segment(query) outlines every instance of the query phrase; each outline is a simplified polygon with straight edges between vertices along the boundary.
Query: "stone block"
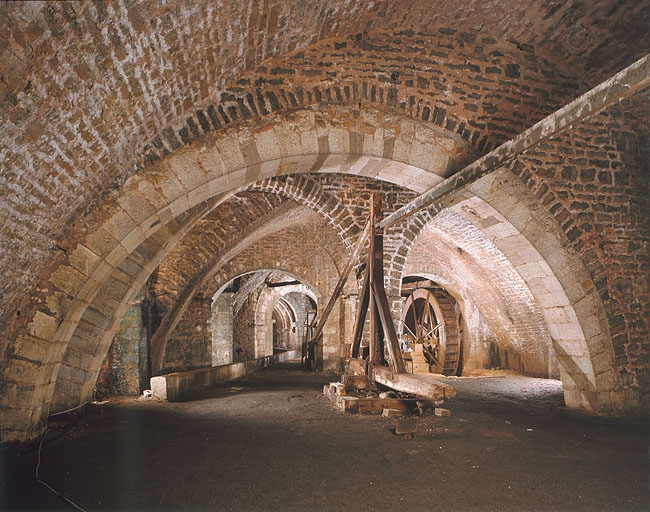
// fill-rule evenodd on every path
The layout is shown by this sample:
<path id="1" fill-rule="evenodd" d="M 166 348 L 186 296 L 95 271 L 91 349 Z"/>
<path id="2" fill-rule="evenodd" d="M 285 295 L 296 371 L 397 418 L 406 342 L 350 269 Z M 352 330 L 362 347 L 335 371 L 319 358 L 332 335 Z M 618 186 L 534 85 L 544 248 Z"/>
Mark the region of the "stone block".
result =
<path id="1" fill-rule="evenodd" d="M 19 358 L 24 358 L 35 361 L 44 361 L 50 354 L 54 344 L 52 342 L 53 336 L 43 338 L 29 335 L 25 335 L 17 338 L 14 343 L 13 348 L 13 354 Z"/>
<path id="2" fill-rule="evenodd" d="M 318 135 L 316 131 L 312 129 L 304 131 L 300 134 L 300 141 L 303 152 L 303 154 L 318 154 L 319 150 L 318 141 Z"/>
<path id="3" fill-rule="evenodd" d="M 137 190 L 133 189 L 132 190 L 128 190 L 118 199 L 118 203 L 124 212 L 133 219 L 136 224 L 141 224 L 156 213 L 150 204 Z"/>
<path id="4" fill-rule="evenodd" d="M 163 375 L 164 376 L 157 376 L 151 377 L 150 382 L 150 387 L 153 394 L 157 397 L 163 400 L 167 400 L 167 376 Z"/>
<path id="5" fill-rule="evenodd" d="M 83 245 L 79 245 L 69 254 L 68 263 L 74 268 L 84 275 L 88 275 L 96 269 L 100 262 L 100 258 L 93 252 Z"/>
<path id="6" fill-rule="evenodd" d="M 376 157 L 383 158 L 384 144 L 384 130 L 380 128 L 371 133 L 367 133 L 363 135 L 363 151 L 365 155 L 371 155 Z"/>
<path id="7" fill-rule="evenodd" d="M 235 134 L 221 136 L 216 140 L 215 144 L 223 161 L 226 168 L 230 171 L 241 169 L 245 166 L 245 161 L 243 153 L 242 153 L 239 140 Z"/>
<path id="8" fill-rule="evenodd" d="M 207 180 L 207 176 L 203 170 L 198 164 L 198 155 L 196 151 L 182 151 L 182 152 L 171 154 L 167 159 L 169 170 L 174 173 L 177 180 L 182 184 L 184 189 L 187 191 L 203 186 Z"/>
<path id="9" fill-rule="evenodd" d="M 393 423 L 394 429 L 394 433 L 397 435 L 412 434 L 416 432 L 417 428 L 417 420 L 413 418 L 401 418 L 399 419 L 395 419 Z"/>
<path id="10" fill-rule="evenodd" d="M 214 179 L 227 174 L 228 169 L 216 146 L 204 146 L 199 150 L 198 159 L 200 165 L 207 174 L 207 179 Z"/>
<path id="11" fill-rule="evenodd" d="M 255 138 L 257 150 L 263 161 L 276 160 L 281 158 L 281 154 L 275 131 L 271 130 L 266 130 L 256 134 Z"/>
<path id="12" fill-rule="evenodd" d="M 260 369 L 285 360 L 298 357 L 297 351 L 288 351 L 273 356 L 269 356 L 242 363 L 235 363 L 221 366 L 204 368 L 185 372 L 177 372 L 150 378 L 150 388 L 155 396 L 170 401 L 182 401 L 187 400 L 198 393 L 214 385 L 235 380 Z"/>
<path id="13" fill-rule="evenodd" d="M 350 136 L 348 130 L 335 128 L 331 128 L 328 133 L 329 145 L 329 149 L 330 153 L 339 154 L 344 154 L 346 155 L 350 153 Z"/>
<path id="14" fill-rule="evenodd" d="M 90 251 L 99 256 L 104 256 L 110 253 L 119 242 L 107 231 L 103 227 L 99 227 L 98 229 L 88 235 L 86 239 L 86 245 Z"/>
<path id="15" fill-rule="evenodd" d="M 102 227 L 110 236 L 116 240 L 122 240 L 136 228 L 137 224 L 125 211 L 120 208 L 116 208 L 112 213 L 111 217 L 105 221 Z"/>
<path id="16" fill-rule="evenodd" d="M 189 203 L 189 195 L 185 194 L 175 198 L 169 205 L 169 209 L 171 217 L 175 218 L 186 212 L 194 205 Z M 135 249 L 135 246 L 129 249 L 131 251 Z"/>
<path id="17" fill-rule="evenodd" d="M 399 162 L 407 164 L 411 161 L 411 144 L 407 142 L 404 138 L 400 138 L 395 141 L 393 153 L 393 159 Z"/>
<path id="18" fill-rule="evenodd" d="M 28 332 L 35 337 L 45 340 L 50 340 L 54 338 L 56 330 L 58 327 L 58 320 L 54 317 L 38 310 L 35 314 L 33 319 L 28 326 Z"/>
<path id="19" fill-rule="evenodd" d="M 188 204 L 194 206 L 208 200 L 212 199 L 212 196 L 209 191 L 209 187 L 204 184 L 192 189 L 188 193 Z"/>

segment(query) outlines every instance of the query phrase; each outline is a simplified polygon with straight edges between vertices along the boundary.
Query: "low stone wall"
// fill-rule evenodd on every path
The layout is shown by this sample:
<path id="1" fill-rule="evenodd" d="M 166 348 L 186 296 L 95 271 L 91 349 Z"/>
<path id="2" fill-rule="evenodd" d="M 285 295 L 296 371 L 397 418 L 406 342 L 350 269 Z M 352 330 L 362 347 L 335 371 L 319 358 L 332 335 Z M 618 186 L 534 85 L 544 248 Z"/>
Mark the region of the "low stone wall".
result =
<path id="1" fill-rule="evenodd" d="M 264 368 L 292 359 L 299 358 L 298 351 L 293 350 L 244 362 L 237 363 L 183 372 L 178 372 L 152 377 L 150 381 L 151 391 L 156 397 L 170 401 L 183 401 L 188 400 L 199 392 L 217 384 L 237 379 Z"/>

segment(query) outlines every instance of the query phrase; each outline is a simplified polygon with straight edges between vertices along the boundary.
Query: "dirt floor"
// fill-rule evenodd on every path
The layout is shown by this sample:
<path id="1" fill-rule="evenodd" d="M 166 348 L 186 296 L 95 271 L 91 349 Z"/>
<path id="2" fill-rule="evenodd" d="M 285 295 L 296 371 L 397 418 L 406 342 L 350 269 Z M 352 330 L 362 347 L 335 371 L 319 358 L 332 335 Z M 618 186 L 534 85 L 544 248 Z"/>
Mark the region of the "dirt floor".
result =
<path id="1" fill-rule="evenodd" d="M 584 416 L 563 409 L 561 383 L 496 373 L 481 377 L 444 379 L 457 387 L 457 396 L 443 405 L 452 412 L 451 417 L 417 416 L 414 436 L 395 435 L 392 417 L 352 415 L 336 410 L 322 394 L 323 385 L 336 377 L 304 372 L 295 365 L 283 365 L 215 389 L 190 402 L 174 403 L 128 398 L 111 399 L 109 403 L 89 405 L 70 427 L 70 416 L 52 422 L 39 455 L 36 450 L 16 456 L 3 455 L 0 510 L 69 510 L 73 507 L 35 479 L 37 465 L 39 478 L 84 510 L 148 510 L 319 511 L 516 510 L 612 510 L 650 510 L 650 419 L 626 420 Z"/>

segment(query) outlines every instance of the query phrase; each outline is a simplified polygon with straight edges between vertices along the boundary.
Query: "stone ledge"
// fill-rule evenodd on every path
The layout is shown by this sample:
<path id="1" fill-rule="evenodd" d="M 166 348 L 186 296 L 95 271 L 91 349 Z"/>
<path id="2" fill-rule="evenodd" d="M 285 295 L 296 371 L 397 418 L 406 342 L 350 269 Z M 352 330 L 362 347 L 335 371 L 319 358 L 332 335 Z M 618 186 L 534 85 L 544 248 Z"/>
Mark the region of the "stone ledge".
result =
<path id="1" fill-rule="evenodd" d="M 152 393 L 157 397 L 171 402 L 189 400 L 198 393 L 212 386 L 237 379 L 264 368 L 292 359 L 299 358 L 298 352 L 294 350 L 243 362 L 182 372 L 178 372 L 152 377 L 150 383 Z"/>

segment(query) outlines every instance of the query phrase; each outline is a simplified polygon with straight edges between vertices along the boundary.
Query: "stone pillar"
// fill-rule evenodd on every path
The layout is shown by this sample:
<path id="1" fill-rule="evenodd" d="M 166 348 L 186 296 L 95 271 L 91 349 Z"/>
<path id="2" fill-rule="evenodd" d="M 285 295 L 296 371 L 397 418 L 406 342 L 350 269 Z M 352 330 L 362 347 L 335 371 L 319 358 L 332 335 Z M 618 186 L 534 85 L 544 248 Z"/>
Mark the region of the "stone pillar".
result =
<path id="1" fill-rule="evenodd" d="M 212 366 L 216 366 L 233 363 L 233 332 L 234 328 L 233 319 L 233 309 L 234 293 L 230 292 L 222 292 L 212 306 L 212 313 L 209 327 L 211 332 L 212 346 Z"/>
<path id="2" fill-rule="evenodd" d="M 149 361 L 147 331 L 144 325 L 142 312 L 144 296 L 141 292 L 133 304 L 128 308 L 111 344 L 109 351 L 100 371 L 97 382 L 97 391 L 100 396 L 131 395 L 139 396 L 148 385 L 149 377 Z"/>

